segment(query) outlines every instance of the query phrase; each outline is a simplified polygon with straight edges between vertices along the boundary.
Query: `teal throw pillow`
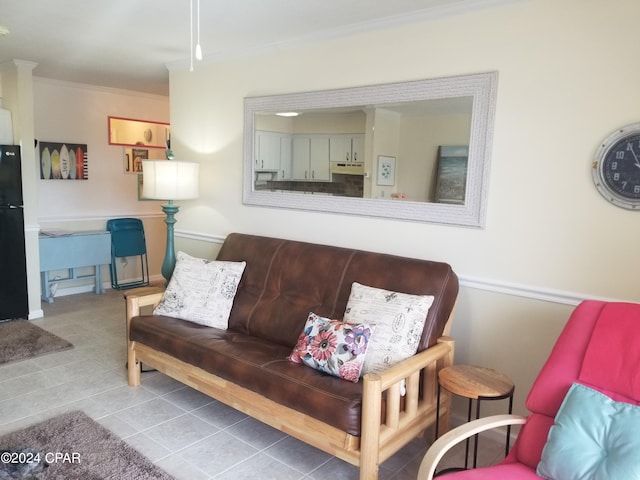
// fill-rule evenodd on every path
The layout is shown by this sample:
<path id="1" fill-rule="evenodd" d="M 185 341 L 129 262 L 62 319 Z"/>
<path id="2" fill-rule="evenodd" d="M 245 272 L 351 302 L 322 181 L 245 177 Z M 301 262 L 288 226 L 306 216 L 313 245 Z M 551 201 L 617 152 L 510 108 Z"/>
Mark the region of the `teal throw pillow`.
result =
<path id="1" fill-rule="evenodd" d="M 556 480 L 640 480 L 640 406 L 616 401 L 601 393 L 585 386 L 574 383 L 569 390 L 556 416 L 554 424 L 551 428 L 536 473 L 544 479 Z"/>

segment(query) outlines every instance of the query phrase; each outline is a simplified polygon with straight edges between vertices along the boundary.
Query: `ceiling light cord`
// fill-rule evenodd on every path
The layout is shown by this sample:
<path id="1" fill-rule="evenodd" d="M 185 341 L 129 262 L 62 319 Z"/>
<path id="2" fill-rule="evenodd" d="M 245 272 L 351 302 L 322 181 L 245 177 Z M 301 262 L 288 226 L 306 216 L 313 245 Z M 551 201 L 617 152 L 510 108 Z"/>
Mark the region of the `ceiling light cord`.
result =
<path id="1" fill-rule="evenodd" d="M 195 0 L 190 0 L 190 71 L 192 72 L 194 68 L 194 58 L 197 60 L 203 60 L 202 51 L 200 43 L 200 0 L 196 0 L 197 4 L 196 18 L 197 40 L 195 46 L 195 55 L 194 52 L 194 14 L 193 1 Z"/>
<path id="2" fill-rule="evenodd" d="M 200 0 L 197 0 L 197 13 L 196 17 L 197 25 L 197 42 L 195 52 L 195 56 L 197 60 L 201 61 L 203 57 L 202 55 L 202 51 L 200 43 Z"/>
<path id="3" fill-rule="evenodd" d="M 190 46 L 190 72 L 194 71 L 193 70 L 193 57 L 194 59 L 193 50 L 193 0 L 190 0 L 190 38 L 189 42 Z"/>

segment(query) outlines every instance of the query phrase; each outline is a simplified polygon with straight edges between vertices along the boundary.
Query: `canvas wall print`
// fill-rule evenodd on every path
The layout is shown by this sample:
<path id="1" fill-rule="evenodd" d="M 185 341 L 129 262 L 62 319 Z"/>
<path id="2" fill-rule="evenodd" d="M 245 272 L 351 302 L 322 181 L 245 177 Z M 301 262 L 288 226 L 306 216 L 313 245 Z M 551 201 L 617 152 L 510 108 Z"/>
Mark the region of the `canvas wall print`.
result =
<path id="1" fill-rule="evenodd" d="M 40 178 L 47 180 L 84 180 L 88 179 L 88 167 L 87 144 L 79 144 L 52 142 L 38 142 L 39 146 L 40 166 Z"/>
<path id="2" fill-rule="evenodd" d="M 440 146 L 439 150 L 438 167 L 436 185 L 435 201 L 439 203 L 446 203 L 463 205 L 465 202 L 466 186 L 468 163 L 468 146 Z"/>

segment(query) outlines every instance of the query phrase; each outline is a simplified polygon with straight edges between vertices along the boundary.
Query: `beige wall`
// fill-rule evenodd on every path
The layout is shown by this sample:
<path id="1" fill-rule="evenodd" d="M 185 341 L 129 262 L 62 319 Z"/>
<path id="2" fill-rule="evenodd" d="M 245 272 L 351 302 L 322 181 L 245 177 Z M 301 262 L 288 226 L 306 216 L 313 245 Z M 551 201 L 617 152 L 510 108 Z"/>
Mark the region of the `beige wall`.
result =
<path id="1" fill-rule="evenodd" d="M 108 145 L 108 115 L 165 122 L 169 122 L 169 101 L 166 97 L 45 79 L 36 77 L 33 84 L 35 138 L 39 141 L 81 143 L 87 144 L 89 179 L 84 181 L 40 180 L 38 168 L 35 178 L 38 227 L 42 229 L 89 230 L 104 230 L 109 218 L 134 217 L 143 219 L 151 277 L 161 279 L 160 268 L 164 256 L 166 237 L 166 227 L 160 206 L 162 202 L 154 201 L 138 201 L 137 184 L 137 175 L 124 173 L 124 146 Z M 56 296 L 88 290 L 91 286 L 90 280 L 76 280 L 59 286 Z M 140 271 L 133 258 L 128 260 L 128 266 L 118 262 L 118 279 L 140 276 Z M 38 292 L 39 274 L 30 274 L 29 283 L 35 282 Z M 103 268 L 103 283 L 110 284 L 108 268 Z M 66 271 L 52 273 L 52 279 L 55 275 L 66 276 Z M 91 269 L 82 269 L 81 274 L 91 273 Z M 32 316 L 38 314 L 31 309 Z"/>
<path id="2" fill-rule="evenodd" d="M 438 150 L 441 145 L 455 146 L 460 145 L 469 145 L 469 141 L 471 129 L 471 114 L 450 114 L 419 117 L 412 117 L 401 120 L 401 126 L 399 159 L 397 169 L 398 191 L 405 194 L 408 199 L 419 201 L 431 201 L 435 198 L 436 190 L 438 163 Z M 423 133 L 429 131 L 429 136 Z"/>
<path id="3" fill-rule="evenodd" d="M 635 61 L 640 35 L 636 22 L 640 15 L 640 2 L 629 0 L 527 0 L 503 6 L 443 17 L 413 25 L 292 48 L 231 61 L 197 64 L 193 72 L 177 67 L 171 70 L 171 122 L 176 155 L 201 162 L 201 198 L 183 209 L 179 228 L 200 232 L 203 244 L 233 230 L 335 244 L 450 262 L 461 277 L 463 285 L 453 331 L 457 341 L 457 360 L 501 369 L 516 379 L 516 410 L 523 411 L 524 396 L 576 301 L 586 296 L 640 301 L 640 274 L 635 253 L 640 231 L 640 216 L 610 205 L 598 194 L 591 179 L 590 165 L 600 141 L 616 128 L 639 120 L 640 92 L 640 69 Z M 341 215 L 246 206 L 242 204 L 243 97 L 402 81 L 498 70 L 499 79 L 486 228 L 480 230 Z"/>

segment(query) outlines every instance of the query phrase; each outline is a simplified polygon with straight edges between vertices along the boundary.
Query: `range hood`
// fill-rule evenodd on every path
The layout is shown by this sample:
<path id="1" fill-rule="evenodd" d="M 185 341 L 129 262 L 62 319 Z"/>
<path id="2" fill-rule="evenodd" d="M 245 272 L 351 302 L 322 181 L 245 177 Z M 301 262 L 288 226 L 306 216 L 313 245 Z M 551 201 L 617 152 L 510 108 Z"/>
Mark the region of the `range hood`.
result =
<path id="1" fill-rule="evenodd" d="M 360 175 L 364 175 L 364 162 L 331 162 L 330 167 L 330 172 L 333 174 Z"/>

